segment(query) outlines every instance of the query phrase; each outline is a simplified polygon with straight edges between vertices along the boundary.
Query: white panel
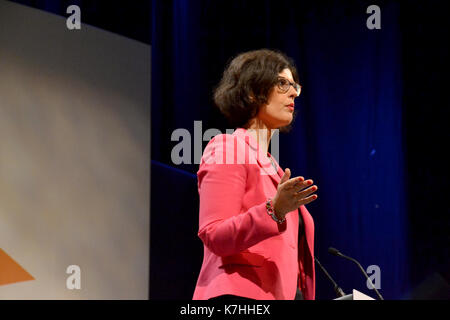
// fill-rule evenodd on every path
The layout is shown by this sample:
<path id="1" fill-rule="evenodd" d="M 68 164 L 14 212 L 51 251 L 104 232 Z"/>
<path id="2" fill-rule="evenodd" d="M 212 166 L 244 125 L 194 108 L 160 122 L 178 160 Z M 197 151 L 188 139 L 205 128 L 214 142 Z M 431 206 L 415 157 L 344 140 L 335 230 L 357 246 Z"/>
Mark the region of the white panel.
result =
<path id="1" fill-rule="evenodd" d="M 150 46 L 83 24 L 81 30 L 67 30 L 65 18 L 20 5 L 0 0 L 0 247 L 36 279 L 31 281 L 0 285 L 0 299 L 148 299 L 149 265 L 150 127 Z M 81 290 L 66 289 L 66 267 L 77 264 L 81 269 Z"/>

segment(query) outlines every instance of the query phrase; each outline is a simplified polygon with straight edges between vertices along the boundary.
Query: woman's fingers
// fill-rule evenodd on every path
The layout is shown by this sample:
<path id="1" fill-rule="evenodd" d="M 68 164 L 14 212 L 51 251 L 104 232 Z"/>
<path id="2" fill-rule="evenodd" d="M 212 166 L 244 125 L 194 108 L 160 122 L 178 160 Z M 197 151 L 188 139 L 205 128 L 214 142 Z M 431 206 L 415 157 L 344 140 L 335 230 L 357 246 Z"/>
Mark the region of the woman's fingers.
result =
<path id="1" fill-rule="evenodd" d="M 284 172 L 283 176 L 279 183 L 280 184 L 282 184 L 286 182 L 290 177 L 291 173 L 289 168 L 286 168 Z"/>
<path id="2" fill-rule="evenodd" d="M 313 180 L 310 179 L 305 181 L 303 177 L 299 177 L 301 178 L 294 178 L 290 180 L 294 180 L 295 181 L 287 181 L 286 183 L 287 185 L 287 188 L 296 192 L 296 193 L 312 185 L 313 184 Z M 290 183 L 288 184 L 287 184 L 288 182 Z"/>
<path id="3" fill-rule="evenodd" d="M 304 183 L 304 177 L 294 177 L 296 178 L 292 178 L 284 182 L 284 187 L 288 189 L 290 189 L 299 185 L 300 184 Z M 281 180 L 280 183 L 281 185 Z"/>
<path id="4" fill-rule="evenodd" d="M 286 179 L 290 173 L 289 171 L 288 174 L 283 177 L 285 181 L 280 181 L 279 187 L 280 187 L 279 191 L 283 191 L 288 197 L 293 197 L 291 198 L 298 206 L 303 205 L 311 202 L 317 199 L 319 197 L 316 195 L 312 195 L 312 193 L 316 192 L 318 189 L 317 185 L 313 185 L 313 179 L 305 180 L 302 176 L 289 179 Z"/>
<path id="5" fill-rule="evenodd" d="M 314 192 L 318 190 L 318 187 L 315 185 L 312 186 L 302 191 L 299 191 L 295 193 L 295 197 L 297 197 L 299 199 L 304 198 Z"/>
<path id="6" fill-rule="evenodd" d="M 314 194 L 315 195 L 312 195 L 308 197 L 300 199 L 297 203 L 300 207 L 300 205 L 304 205 L 309 203 L 317 199 L 318 197 L 318 196 Z"/>

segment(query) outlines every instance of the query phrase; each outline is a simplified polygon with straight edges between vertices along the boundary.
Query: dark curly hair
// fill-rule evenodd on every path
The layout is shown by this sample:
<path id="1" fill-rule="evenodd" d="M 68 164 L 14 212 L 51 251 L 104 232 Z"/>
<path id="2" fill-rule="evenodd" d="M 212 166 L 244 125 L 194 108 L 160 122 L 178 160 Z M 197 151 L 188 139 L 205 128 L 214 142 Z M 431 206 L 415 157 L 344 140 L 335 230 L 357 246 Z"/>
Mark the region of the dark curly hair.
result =
<path id="1" fill-rule="evenodd" d="M 231 125 L 235 128 L 239 127 L 248 128 L 250 120 L 258 114 L 260 107 L 268 102 L 268 98 L 277 81 L 277 78 L 280 72 L 287 68 L 291 71 L 295 82 L 299 83 L 298 74 L 294 62 L 284 54 L 278 51 L 266 49 L 261 49 L 242 53 L 233 58 L 225 69 L 222 79 L 214 91 L 214 102 L 221 112 L 228 120 Z M 282 133 L 291 130 L 290 125 L 279 129 Z"/>

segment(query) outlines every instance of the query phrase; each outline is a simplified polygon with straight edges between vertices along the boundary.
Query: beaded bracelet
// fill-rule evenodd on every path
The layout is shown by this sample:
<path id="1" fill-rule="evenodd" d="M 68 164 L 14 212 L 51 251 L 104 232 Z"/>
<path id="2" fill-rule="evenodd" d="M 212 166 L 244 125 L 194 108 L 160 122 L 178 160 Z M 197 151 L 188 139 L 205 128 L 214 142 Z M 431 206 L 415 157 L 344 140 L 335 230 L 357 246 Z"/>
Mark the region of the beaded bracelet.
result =
<path id="1" fill-rule="evenodd" d="M 269 197 L 266 203 L 266 208 L 268 215 L 270 215 L 274 221 L 275 221 L 279 224 L 282 224 L 286 219 L 285 217 L 282 219 L 281 220 L 275 215 L 273 206 L 272 205 L 272 199 L 270 198 Z"/>

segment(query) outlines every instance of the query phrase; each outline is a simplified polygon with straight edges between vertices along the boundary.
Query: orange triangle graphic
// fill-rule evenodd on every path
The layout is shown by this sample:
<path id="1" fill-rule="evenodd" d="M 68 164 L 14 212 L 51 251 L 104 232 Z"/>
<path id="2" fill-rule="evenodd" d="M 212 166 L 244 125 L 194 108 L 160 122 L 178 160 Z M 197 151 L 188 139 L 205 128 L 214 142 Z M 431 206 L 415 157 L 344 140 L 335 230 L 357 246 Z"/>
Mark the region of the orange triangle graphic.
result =
<path id="1" fill-rule="evenodd" d="M 13 283 L 31 280 L 35 279 L 23 268 L 1 249 L 0 250 L 0 285 L 10 284 Z"/>

